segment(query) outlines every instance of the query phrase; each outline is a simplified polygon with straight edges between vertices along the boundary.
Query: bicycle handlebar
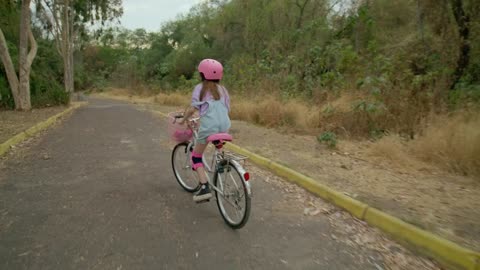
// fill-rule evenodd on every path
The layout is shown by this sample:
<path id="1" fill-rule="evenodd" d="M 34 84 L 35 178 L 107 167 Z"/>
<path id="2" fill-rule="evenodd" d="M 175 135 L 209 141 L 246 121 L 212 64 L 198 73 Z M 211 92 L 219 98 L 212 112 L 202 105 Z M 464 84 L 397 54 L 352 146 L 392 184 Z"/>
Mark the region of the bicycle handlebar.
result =
<path id="1" fill-rule="evenodd" d="M 188 121 L 187 125 L 189 125 L 189 126 L 197 123 L 200 118 L 201 117 L 194 117 L 196 118 L 192 118 L 188 119 Z M 184 116 L 181 112 L 181 114 L 178 114 L 173 116 L 174 120 L 173 123 L 176 123 L 178 119 L 180 119 L 184 118 Z"/>

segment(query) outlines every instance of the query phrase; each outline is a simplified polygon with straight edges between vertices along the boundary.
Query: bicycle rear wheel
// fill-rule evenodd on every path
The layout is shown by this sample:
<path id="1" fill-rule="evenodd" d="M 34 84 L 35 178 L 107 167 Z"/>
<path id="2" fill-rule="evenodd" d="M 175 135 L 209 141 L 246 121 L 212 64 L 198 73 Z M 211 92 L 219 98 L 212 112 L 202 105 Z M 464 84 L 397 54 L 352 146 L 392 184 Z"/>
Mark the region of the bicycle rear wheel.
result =
<path id="1" fill-rule="evenodd" d="M 243 227 L 248 220 L 250 214 L 251 200 L 250 196 L 248 194 L 246 186 L 242 176 L 234 165 L 230 164 L 223 166 L 223 173 L 218 171 L 215 173 L 214 184 L 223 194 L 217 191 L 216 194 L 217 205 L 222 216 L 227 225 L 234 229 L 239 229 Z"/>
<path id="2" fill-rule="evenodd" d="M 172 159 L 171 157 L 173 171 L 176 179 L 182 188 L 188 192 L 192 193 L 197 190 L 199 182 L 197 173 L 194 171 L 192 169 L 190 158 L 190 154 L 191 152 L 188 148 L 188 142 L 183 142 L 176 145 L 172 152 Z"/>

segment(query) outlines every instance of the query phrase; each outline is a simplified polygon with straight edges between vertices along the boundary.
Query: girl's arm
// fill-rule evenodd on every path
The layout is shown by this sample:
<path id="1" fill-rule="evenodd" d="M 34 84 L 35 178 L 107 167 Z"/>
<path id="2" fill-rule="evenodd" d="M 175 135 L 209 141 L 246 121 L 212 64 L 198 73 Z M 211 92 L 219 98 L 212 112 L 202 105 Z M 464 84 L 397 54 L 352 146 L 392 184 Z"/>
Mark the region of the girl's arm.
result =
<path id="1" fill-rule="evenodd" d="M 185 110 L 183 118 L 180 120 L 179 124 L 184 124 L 187 119 L 189 119 L 198 109 L 192 106 L 189 107 Z"/>
<path id="2" fill-rule="evenodd" d="M 180 124 L 184 124 L 187 119 L 188 119 L 200 108 L 197 108 L 191 105 L 192 106 L 187 107 L 184 113 L 184 116 L 179 123 Z M 193 104 L 198 103 L 201 90 L 201 84 L 198 84 L 194 89 L 193 93 L 192 94 L 192 99 L 191 104 Z"/>

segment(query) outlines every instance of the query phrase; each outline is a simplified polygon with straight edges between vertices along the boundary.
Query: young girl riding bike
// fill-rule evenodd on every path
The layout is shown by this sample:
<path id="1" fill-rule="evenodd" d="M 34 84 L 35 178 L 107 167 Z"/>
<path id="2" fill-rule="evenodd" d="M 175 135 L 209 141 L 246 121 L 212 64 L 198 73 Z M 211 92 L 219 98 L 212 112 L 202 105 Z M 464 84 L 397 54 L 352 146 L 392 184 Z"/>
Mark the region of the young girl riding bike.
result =
<path id="1" fill-rule="evenodd" d="M 230 100 L 228 92 L 224 86 L 220 85 L 220 81 L 223 76 L 223 67 L 221 63 L 212 59 L 205 59 L 200 62 L 198 68 L 202 81 L 193 90 L 191 106 L 185 111 L 183 119 L 178 123 L 182 124 L 191 117 L 194 113 L 198 111 L 200 116 L 200 124 L 197 141 L 191 156 L 192 168 L 197 172 L 200 181 L 198 190 L 195 194 L 193 198 L 195 202 L 201 202 L 210 199 L 212 196 L 208 183 L 206 174 L 203 163 L 202 156 L 207 144 L 207 139 L 210 135 L 227 132 L 231 125 L 229 116 L 230 106 Z"/>

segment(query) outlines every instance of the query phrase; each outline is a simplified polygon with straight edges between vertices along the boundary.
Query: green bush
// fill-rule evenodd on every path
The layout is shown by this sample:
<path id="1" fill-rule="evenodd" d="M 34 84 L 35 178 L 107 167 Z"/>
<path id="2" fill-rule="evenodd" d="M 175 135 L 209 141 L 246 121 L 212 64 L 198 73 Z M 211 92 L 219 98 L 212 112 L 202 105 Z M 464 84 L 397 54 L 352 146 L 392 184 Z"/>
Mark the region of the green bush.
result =
<path id="1" fill-rule="evenodd" d="M 32 107 L 38 108 L 45 107 L 68 104 L 69 100 L 68 94 L 64 91 L 63 86 L 56 81 L 52 80 L 42 77 L 33 77 L 31 80 L 31 101 Z M 0 109 L 6 109 L 10 110 L 15 108 L 15 103 L 8 84 L 3 76 L 0 76 Z"/>
<path id="2" fill-rule="evenodd" d="M 10 90 L 9 87 L 8 83 L 5 77 L 1 76 L 0 77 L 0 109 L 14 109 L 15 107 L 14 100 Z"/>
<path id="3" fill-rule="evenodd" d="M 325 144 L 330 148 L 335 148 L 337 144 L 337 140 L 336 135 L 334 132 L 325 132 L 323 133 L 317 137 L 317 140 L 321 143 Z"/>
<path id="4" fill-rule="evenodd" d="M 53 80 L 48 80 L 48 78 L 40 77 L 34 77 L 31 81 L 31 97 L 32 107 L 37 107 L 35 108 L 62 105 L 68 104 L 69 100 L 69 96 L 64 89 L 63 85 Z"/>
<path id="5" fill-rule="evenodd" d="M 475 85 L 475 84 L 471 85 L 463 83 L 459 83 L 456 87 L 454 91 L 450 91 L 449 94 L 448 98 L 449 102 L 449 105 L 454 108 L 458 107 L 468 102 L 472 102 L 477 105 L 480 104 L 480 84 Z"/>

